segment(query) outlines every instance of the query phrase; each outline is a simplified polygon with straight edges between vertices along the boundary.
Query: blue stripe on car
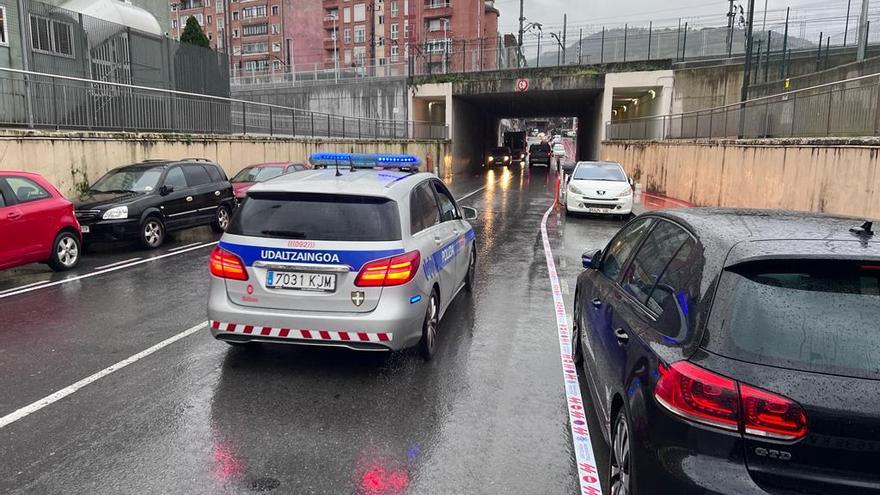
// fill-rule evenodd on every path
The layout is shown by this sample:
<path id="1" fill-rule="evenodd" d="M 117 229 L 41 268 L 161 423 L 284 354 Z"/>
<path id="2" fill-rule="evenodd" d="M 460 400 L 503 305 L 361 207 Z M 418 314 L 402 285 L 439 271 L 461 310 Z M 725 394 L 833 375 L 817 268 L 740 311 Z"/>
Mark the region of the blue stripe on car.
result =
<path id="1" fill-rule="evenodd" d="M 319 250 L 293 249 L 244 245 L 225 242 L 220 242 L 219 246 L 223 249 L 235 254 L 240 257 L 246 266 L 251 266 L 257 261 L 317 264 L 336 265 L 347 265 L 354 271 L 359 271 L 363 265 L 370 261 L 385 258 L 404 253 L 404 249 L 376 250 Z"/>

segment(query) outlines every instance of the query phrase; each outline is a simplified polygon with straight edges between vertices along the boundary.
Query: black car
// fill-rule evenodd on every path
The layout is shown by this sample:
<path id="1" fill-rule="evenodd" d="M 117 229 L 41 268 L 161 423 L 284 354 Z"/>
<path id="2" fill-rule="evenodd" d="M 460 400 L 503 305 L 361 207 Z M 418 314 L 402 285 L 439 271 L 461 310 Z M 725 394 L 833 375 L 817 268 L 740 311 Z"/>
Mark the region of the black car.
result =
<path id="1" fill-rule="evenodd" d="M 845 494 L 880 493 L 880 241 L 863 221 L 806 214 L 756 210 L 682 209 L 641 215 L 625 226 L 602 251 L 583 255 L 586 269 L 578 278 L 574 307 L 573 358 L 582 363 L 605 439 L 610 445 L 610 478 L 612 493 L 665 494 Z"/>
<path id="2" fill-rule="evenodd" d="M 484 165 L 489 167 L 496 166 L 509 166 L 511 162 L 511 150 L 507 147 L 495 147 L 488 151 L 485 158 Z"/>
<path id="3" fill-rule="evenodd" d="M 548 143 L 530 144 L 528 157 L 530 166 L 537 164 L 543 164 L 547 166 L 550 166 L 552 159 L 552 148 Z"/>
<path id="4" fill-rule="evenodd" d="M 81 225 L 84 242 L 104 241 L 137 240 L 144 247 L 150 249 L 159 247 L 165 239 L 167 232 L 209 224 L 215 232 L 222 232 L 227 226 L 235 204 L 232 186 L 222 168 L 216 163 L 203 159 L 185 159 L 181 160 L 152 160 L 113 169 L 97 181 L 76 202 L 76 215 Z"/>

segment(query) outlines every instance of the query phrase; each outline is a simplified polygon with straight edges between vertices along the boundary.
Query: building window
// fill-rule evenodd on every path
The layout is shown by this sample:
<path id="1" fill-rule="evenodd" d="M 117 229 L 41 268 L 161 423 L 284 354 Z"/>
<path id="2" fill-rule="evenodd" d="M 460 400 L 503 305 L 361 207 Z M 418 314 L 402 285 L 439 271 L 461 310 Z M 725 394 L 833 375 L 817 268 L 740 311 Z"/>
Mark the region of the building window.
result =
<path id="1" fill-rule="evenodd" d="M 383 25 L 384 23 L 384 15 L 379 15 L 378 18 L 378 23 L 379 25 Z"/>
<path id="2" fill-rule="evenodd" d="M 218 30 L 222 30 L 224 27 L 225 26 L 224 21 L 223 19 L 218 17 L 216 22 L 217 28 Z"/>
<path id="3" fill-rule="evenodd" d="M 278 16 L 279 14 L 279 8 L 277 5 L 271 7 L 272 16 Z"/>
<path id="4" fill-rule="evenodd" d="M 34 15 L 30 15 L 30 19 L 31 37 L 32 47 L 34 51 L 56 55 L 74 57 L 74 51 L 72 39 L 72 25 L 67 23 Z"/>
<path id="5" fill-rule="evenodd" d="M 280 61 L 276 60 L 273 60 L 273 70 L 277 70 L 276 71 L 281 69 L 281 65 Z"/>
<path id="6" fill-rule="evenodd" d="M 397 17 L 399 12 L 398 9 L 398 4 L 397 0 L 391 0 L 390 8 L 390 12 L 392 17 Z"/>
<path id="7" fill-rule="evenodd" d="M 248 61 L 244 61 L 243 66 L 244 70 L 253 72 L 254 71 L 264 70 L 268 68 L 268 60 L 250 60 Z"/>
<path id="8" fill-rule="evenodd" d="M 243 36 L 251 36 L 266 35 L 268 32 L 268 24 L 254 24 L 252 25 L 246 25 L 242 27 L 242 32 Z"/>
<path id="9" fill-rule="evenodd" d="M 351 33 L 350 29 L 344 29 L 343 34 L 344 32 L 344 43 L 349 44 L 347 43 L 351 43 Z"/>
<path id="10" fill-rule="evenodd" d="M 354 22 L 364 22 L 366 19 L 366 15 L 365 4 L 355 4 L 353 7 L 353 12 Z"/>
<path id="11" fill-rule="evenodd" d="M 427 24 L 427 31 L 440 31 L 448 29 L 448 19 L 444 18 L 437 19 L 431 19 Z"/>
<path id="12" fill-rule="evenodd" d="M 382 67 L 386 65 L 386 59 L 384 58 L 379 58 L 378 63 L 379 61 L 379 66 Z"/>
<path id="13" fill-rule="evenodd" d="M 225 5 L 225 1 L 223 0 L 216 0 L 215 5 L 215 12 L 218 13 L 224 12 Z"/>
<path id="14" fill-rule="evenodd" d="M 268 42 L 258 42 L 256 43 L 250 43 L 242 44 L 242 53 L 245 55 L 265 53 L 269 52 L 268 51 Z"/>
<path id="15" fill-rule="evenodd" d="M 278 24 L 272 24 L 272 34 L 279 34 L 280 32 L 280 25 Z"/>
<path id="16" fill-rule="evenodd" d="M 239 30 L 237 29 L 233 29 L 232 36 L 232 38 L 238 38 L 239 36 Z"/>
<path id="17" fill-rule="evenodd" d="M 390 34 L 390 38 L 393 40 L 397 40 L 399 36 L 399 25 L 396 23 L 392 23 L 394 24 L 391 24 Z"/>
<path id="18" fill-rule="evenodd" d="M 282 46 L 280 42 L 273 42 L 272 47 L 272 51 L 275 52 L 280 52 L 282 48 Z"/>
<path id="19" fill-rule="evenodd" d="M 234 20 L 234 21 L 239 19 L 239 13 L 238 11 L 234 11 L 232 14 L 232 20 Z"/>
<path id="20" fill-rule="evenodd" d="M 177 24 L 177 20 L 175 19 L 172 20 L 172 25 L 173 29 L 177 29 L 178 25 Z M 1 6 L 0 8 L 2 8 Z"/>
<path id="21" fill-rule="evenodd" d="M 351 21 L 351 10 L 349 7 L 345 7 L 344 9 L 343 7 L 343 22 L 346 23 L 350 23 Z"/>
<path id="22" fill-rule="evenodd" d="M 265 5 L 249 7 L 242 9 L 242 18 L 245 19 L 260 17 L 266 17 L 267 13 L 267 9 Z"/>
<path id="23" fill-rule="evenodd" d="M 391 49 L 391 62 L 397 62 L 399 57 L 399 47 L 397 46 L 392 46 Z"/>
<path id="24" fill-rule="evenodd" d="M 356 65 L 360 66 L 364 66 L 365 52 L 365 47 L 361 46 L 362 47 L 355 47 L 353 55 L 354 55 L 354 61 Z"/>
<path id="25" fill-rule="evenodd" d="M 213 23 L 213 17 L 210 15 L 208 15 L 207 18 L 207 24 L 209 25 Z"/>
<path id="26" fill-rule="evenodd" d="M 354 26 L 354 43 L 365 43 L 365 26 Z"/>
<path id="27" fill-rule="evenodd" d="M 8 45 L 8 32 L 6 22 L 6 9 L 4 6 L 0 6 L 0 45 Z"/>
<path id="28" fill-rule="evenodd" d="M 449 40 L 441 39 L 443 40 L 432 40 L 426 41 L 425 46 L 425 51 L 428 53 L 443 53 L 447 52 Z"/>
<path id="29" fill-rule="evenodd" d="M 233 46 L 233 55 L 239 56 L 240 54 L 241 56 L 241 47 L 240 45 L 237 45 Z"/>
<path id="30" fill-rule="evenodd" d="M 404 35 L 406 39 L 409 39 L 411 34 L 410 30 L 409 21 L 405 19 L 404 24 Z"/>
<path id="31" fill-rule="evenodd" d="M 345 50 L 344 53 L 344 64 L 347 65 L 351 64 L 352 59 L 352 55 L 351 50 Z"/>

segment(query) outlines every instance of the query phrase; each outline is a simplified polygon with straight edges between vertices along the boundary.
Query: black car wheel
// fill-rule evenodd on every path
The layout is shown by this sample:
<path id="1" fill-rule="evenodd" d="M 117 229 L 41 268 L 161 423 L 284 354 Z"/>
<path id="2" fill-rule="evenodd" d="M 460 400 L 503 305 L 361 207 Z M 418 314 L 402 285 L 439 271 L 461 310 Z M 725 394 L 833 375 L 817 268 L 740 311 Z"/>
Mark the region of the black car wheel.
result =
<path id="1" fill-rule="evenodd" d="M 225 232 L 229 224 L 231 216 L 229 208 L 225 205 L 222 205 L 218 207 L 215 218 L 211 225 L 211 229 L 216 233 L 221 233 Z"/>
<path id="2" fill-rule="evenodd" d="M 574 362 L 579 365 L 583 362 L 583 351 L 580 340 L 581 331 L 580 328 L 580 316 L 581 310 L 578 301 L 578 296 L 576 293 L 575 298 L 573 320 L 571 331 L 571 337 L 572 357 Z"/>
<path id="3" fill-rule="evenodd" d="M 157 217 L 149 217 L 142 223 L 140 234 L 140 242 L 143 247 L 147 249 L 155 249 L 159 247 L 163 244 L 165 236 L 165 228 L 162 222 Z"/>
<path id="4" fill-rule="evenodd" d="M 436 290 L 433 290 L 429 299 L 422 331 L 422 337 L 419 343 L 419 352 L 426 361 L 432 359 L 434 353 L 437 334 L 439 330 L 439 300 Z"/>
<path id="5" fill-rule="evenodd" d="M 81 250 L 81 242 L 77 235 L 71 232 L 65 231 L 58 234 L 53 243 L 52 252 L 48 262 L 49 266 L 56 271 L 65 271 L 74 268 L 79 262 Z"/>
<path id="6" fill-rule="evenodd" d="M 475 245 L 473 245 L 471 249 L 471 253 L 469 261 L 468 269 L 465 280 L 465 289 L 468 293 L 472 293 L 475 285 L 476 252 Z"/>
<path id="7" fill-rule="evenodd" d="M 631 442 L 629 425 L 624 408 L 621 407 L 616 416 L 614 422 L 614 426 L 612 430 L 612 442 L 609 462 L 610 468 L 609 482 L 612 495 L 629 495 L 634 493 L 632 485 L 633 471 L 631 457 Z"/>

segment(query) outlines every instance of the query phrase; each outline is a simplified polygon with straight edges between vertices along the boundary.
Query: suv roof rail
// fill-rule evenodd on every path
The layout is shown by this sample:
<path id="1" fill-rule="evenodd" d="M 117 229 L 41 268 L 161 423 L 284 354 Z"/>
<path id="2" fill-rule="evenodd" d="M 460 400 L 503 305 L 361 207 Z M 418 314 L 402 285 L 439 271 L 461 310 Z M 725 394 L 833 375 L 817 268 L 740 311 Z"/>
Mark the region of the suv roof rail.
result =
<path id="1" fill-rule="evenodd" d="M 198 157 L 190 157 L 186 158 L 182 158 L 176 161 L 181 162 L 189 161 L 204 162 L 212 162 L 214 161 L 206 158 Z"/>
<path id="2" fill-rule="evenodd" d="M 168 162 L 171 160 L 165 159 L 145 159 L 147 160 L 143 160 L 142 163 L 149 163 L 164 162 Z"/>

